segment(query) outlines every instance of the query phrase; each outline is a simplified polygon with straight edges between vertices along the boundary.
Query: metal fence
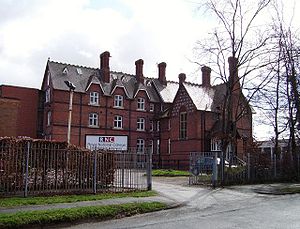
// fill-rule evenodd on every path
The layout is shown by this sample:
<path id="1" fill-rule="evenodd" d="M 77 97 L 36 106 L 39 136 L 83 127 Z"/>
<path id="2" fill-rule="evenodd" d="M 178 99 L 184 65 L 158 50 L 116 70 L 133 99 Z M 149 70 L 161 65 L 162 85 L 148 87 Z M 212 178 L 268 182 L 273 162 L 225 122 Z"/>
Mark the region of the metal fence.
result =
<path id="1" fill-rule="evenodd" d="M 6 144 L 0 142 L 0 196 L 25 195 L 44 195 L 74 193 L 122 192 L 132 190 L 144 190 L 151 189 L 151 158 L 151 154 L 131 152 L 104 152 L 99 150 L 73 149 L 61 149 L 54 144 L 39 145 L 29 141 L 24 144 Z"/>
<path id="2" fill-rule="evenodd" d="M 294 159 L 289 153 L 283 153 L 279 156 L 261 153 L 257 154 L 249 154 L 242 160 L 234 155 L 228 162 L 221 152 L 192 152 L 190 155 L 190 170 L 189 185 L 198 184 L 215 185 L 213 177 L 217 176 L 218 185 L 226 185 L 241 184 L 270 182 L 279 181 L 283 182 L 294 181 L 300 181 L 300 157 L 299 153 Z M 214 163 L 217 163 L 218 170 L 213 170 L 214 167 Z M 215 154 L 217 156 L 217 160 L 213 160 Z"/>

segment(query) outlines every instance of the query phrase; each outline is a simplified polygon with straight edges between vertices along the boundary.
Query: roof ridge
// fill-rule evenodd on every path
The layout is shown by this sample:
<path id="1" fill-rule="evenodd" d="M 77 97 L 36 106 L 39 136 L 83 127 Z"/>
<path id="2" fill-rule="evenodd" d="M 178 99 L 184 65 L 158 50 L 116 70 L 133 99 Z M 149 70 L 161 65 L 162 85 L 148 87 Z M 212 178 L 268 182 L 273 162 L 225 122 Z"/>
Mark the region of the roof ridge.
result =
<path id="1" fill-rule="evenodd" d="M 84 68 L 96 70 L 99 70 L 99 68 L 90 67 L 81 65 L 71 64 L 66 63 L 62 62 L 55 61 L 51 60 L 49 60 L 49 62 L 56 63 L 56 64 L 60 64 L 70 66 Z"/>

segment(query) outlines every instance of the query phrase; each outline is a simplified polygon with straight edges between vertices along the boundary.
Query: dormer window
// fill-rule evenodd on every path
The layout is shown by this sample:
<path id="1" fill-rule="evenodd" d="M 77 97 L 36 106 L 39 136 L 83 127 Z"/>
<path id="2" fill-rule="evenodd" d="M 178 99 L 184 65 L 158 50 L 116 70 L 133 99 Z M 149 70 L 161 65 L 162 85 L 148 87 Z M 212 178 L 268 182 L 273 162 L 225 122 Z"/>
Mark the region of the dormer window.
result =
<path id="1" fill-rule="evenodd" d="M 121 108 L 123 108 L 123 96 L 121 95 L 115 95 L 114 98 L 114 107 Z"/>
<path id="2" fill-rule="evenodd" d="M 99 93 L 97 92 L 90 92 L 90 103 L 88 104 L 93 105 L 99 105 Z"/>
<path id="3" fill-rule="evenodd" d="M 145 110 L 145 99 L 143 98 L 138 98 L 137 101 L 137 110 Z"/>
<path id="4" fill-rule="evenodd" d="M 48 103 L 49 103 L 51 98 L 51 94 L 49 93 L 51 93 L 50 88 L 47 88 L 45 94 L 45 102 Z"/>
<path id="5" fill-rule="evenodd" d="M 63 71 L 63 74 L 67 75 L 68 73 L 69 72 L 67 67 L 65 67 Z"/>
<path id="6" fill-rule="evenodd" d="M 82 75 L 82 69 L 80 68 L 76 68 L 77 73 L 80 75 Z"/>

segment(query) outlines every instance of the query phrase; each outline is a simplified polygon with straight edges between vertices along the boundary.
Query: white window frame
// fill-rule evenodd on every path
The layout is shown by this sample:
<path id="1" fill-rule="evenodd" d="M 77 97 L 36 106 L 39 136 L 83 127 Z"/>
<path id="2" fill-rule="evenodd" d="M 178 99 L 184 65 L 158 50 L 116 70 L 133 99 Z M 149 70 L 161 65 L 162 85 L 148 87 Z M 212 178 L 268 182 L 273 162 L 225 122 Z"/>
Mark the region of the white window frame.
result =
<path id="1" fill-rule="evenodd" d="M 114 116 L 114 129 L 123 129 L 123 117 L 121 115 L 118 115 Z"/>
<path id="2" fill-rule="evenodd" d="M 140 117 L 140 118 L 137 119 L 137 130 L 140 131 L 145 131 L 145 118 Z"/>
<path id="3" fill-rule="evenodd" d="M 124 107 L 123 100 L 124 102 L 123 97 L 122 95 L 121 95 L 115 95 L 114 98 L 114 107 L 119 108 L 123 108 Z"/>
<path id="4" fill-rule="evenodd" d="M 89 122 L 89 127 L 99 127 L 99 115 L 96 113 L 89 113 L 89 118 L 88 122 L 89 120 L 88 124 Z"/>
<path id="5" fill-rule="evenodd" d="M 45 94 L 45 102 L 48 103 L 51 101 L 51 91 L 50 87 L 46 89 Z"/>
<path id="6" fill-rule="evenodd" d="M 49 111 L 47 113 L 47 126 L 50 126 L 51 124 L 52 113 L 53 112 Z"/>
<path id="7" fill-rule="evenodd" d="M 153 103 L 150 103 L 150 107 L 149 110 L 150 112 L 154 112 L 154 109 L 155 107 Z"/>
<path id="8" fill-rule="evenodd" d="M 149 122 L 150 128 L 149 129 L 151 133 L 154 129 L 154 124 L 152 120 Z"/>
<path id="9" fill-rule="evenodd" d="M 171 152 L 171 141 L 169 137 L 168 142 L 168 153 L 170 156 Z"/>
<path id="10" fill-rule="evenodd" d="M 211 151 L 221 151 L 221 140 L 216 138 L 212 138 L 211 141 Z"/>
<path id="11" fill-rule="evenodd" d="M 92 105 L 99 105 L 99 93 L 94 91 L 92 92 L 90 92 L 90 100 L 89 104 Z"/>
<path id="12" fill-rule="evenodd" d="M 137 145 L 136 150 L 137 148 L 137 153 L 144 153 L 145 145 L 145 140 L 144 139 L 138 138 L 137 141 Z"/>
<path id="13" fill-rule="evenodd" d="M 144 111 L 145 109 L 145 99 L 143 98 L 138 98 L 137 101 L 137 110 L 139 110 Z"/>
<path id="14" fill-rule="evenodd" d="M 179 139 L 187 139 L 187 112 L 182 112 L 180 113 L 179 122 Z M 183 120 L 183 115 L 186 118 L 184 119 Z"/>
<path id="15" fill-rule="evenodd" d="M 157 139 L 156 144 L 156 153 L 159 154 L 160 154 L 160 141 L 161 140 Z"/>
<path id="16" fill-rule="evenodd" d="M 157 121 L 156 126 L 156 130 L 159 131 L 160 131 L 160 121 Z"/>

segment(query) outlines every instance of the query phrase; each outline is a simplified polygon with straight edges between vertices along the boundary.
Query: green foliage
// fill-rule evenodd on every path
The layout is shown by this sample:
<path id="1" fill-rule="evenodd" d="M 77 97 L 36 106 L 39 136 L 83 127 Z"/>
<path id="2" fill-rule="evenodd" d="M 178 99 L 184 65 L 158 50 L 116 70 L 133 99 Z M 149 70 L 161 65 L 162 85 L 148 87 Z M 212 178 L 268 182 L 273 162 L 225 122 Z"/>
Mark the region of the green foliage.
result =
<path id="1" fill-rule="evenodd" d="M 236 166 L 238 167 L 234 167 L 228 168 L 230 167 L 225 167 L 225 171 L 226 173 L 234 175 L 234 174 L 238 174 L 246 170 L 246 167 L 244 166 Z"/>
<path id="2" fill-rule="evenodd" d="M 191 174 L 187 171 L 174 170 L 170 169 L 169 170 L 159 169 L 155 169 L 157 170 L 152 170 L 152 176 L 164 176 L 168 177 L 183 176 L 188 176 Z"/>
<path id="3" fill-rule="evenodd" d="M 72 222 L 77 220 L 88 219 L 95 219 L 100 221 L 125 216 L 130 216 L 135 214 L 139 214 L 148 212 L 161 210 L 167 207 L 165 204 L 157 202 L 150 202 L 148 203 L 133 203 L 117 205 L 83 207 L 67 209 L 61 209 L 49 210 L 37 211 L 23 212 L 4 214 L 0 214 L 0 228 L 13 228 L 34 225 L 41 225 L 57 223 L 62 222 Z"/>
<path id="4" fill-rule="evenodd" d="M 69 203 L 83 201 L 88 201 L 99 200 L 115 198 L 134 197 L 142 197 L 155 196 L 157 192 L 153 191 L 140 191 L 138 192 L 116 193 L 105 193 L 93 195 L 94 194 L 86 195 L 69 195 L 61 196 L 39 197 L 30 197 L 24 198 L 20 197 L 0 198 L 0 207 L 10 207 L 14 206 L 31 205 L 41 205 L 59 203 Z"/>

